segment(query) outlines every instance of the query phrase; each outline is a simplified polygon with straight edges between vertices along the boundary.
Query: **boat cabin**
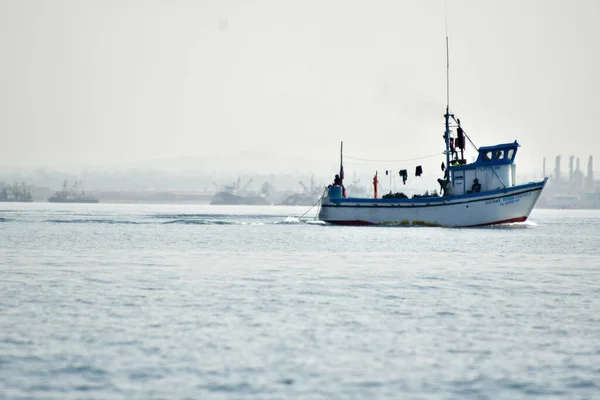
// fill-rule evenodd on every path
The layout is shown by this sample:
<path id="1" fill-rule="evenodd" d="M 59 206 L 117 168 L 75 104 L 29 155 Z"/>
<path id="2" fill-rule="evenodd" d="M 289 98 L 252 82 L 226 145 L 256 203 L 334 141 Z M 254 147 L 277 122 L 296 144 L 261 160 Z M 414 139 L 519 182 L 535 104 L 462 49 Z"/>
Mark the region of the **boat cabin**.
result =
<path id="1" fill-rule="evenodd" d="M 514 186 L 516 185 L 516 165 L 514 161 L 519 145 L 516 141 L 513 143 L 501 144 L 493 146 L 480 147 L 476 161 L 470 164 L 461 163 L 460 160 L 453 160 L 449 168 L 451 180 L 454 188 L 454 195 L 463 195 L 475 192 L 484 192 Z"/>

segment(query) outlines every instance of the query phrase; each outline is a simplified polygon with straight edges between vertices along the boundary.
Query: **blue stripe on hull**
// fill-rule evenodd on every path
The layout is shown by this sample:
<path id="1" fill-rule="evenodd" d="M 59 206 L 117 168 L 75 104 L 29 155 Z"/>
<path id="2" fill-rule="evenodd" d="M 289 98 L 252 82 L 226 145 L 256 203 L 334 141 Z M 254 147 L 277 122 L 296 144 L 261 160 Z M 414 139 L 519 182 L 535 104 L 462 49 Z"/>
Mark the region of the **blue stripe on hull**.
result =
<path id="1" fill-rule="evenodd" d="M 351 198 L 329 199 L 329 202 L 323 203 L 321 207 L 345 207 L 368 208 L 388 207 L 392 208 L 397 207 L 408 208 L 439 207 L 445 205 L 452 205 L 467 204 L 475 202 L 493 200 L 513 196 L 517 194 L 532 192 L 542 190 L 547 180 L 541 182 L 517 186 L 514 187 L 481 193 L 447 197 L 430 197 L 407 199 L 381 199 Z"/>

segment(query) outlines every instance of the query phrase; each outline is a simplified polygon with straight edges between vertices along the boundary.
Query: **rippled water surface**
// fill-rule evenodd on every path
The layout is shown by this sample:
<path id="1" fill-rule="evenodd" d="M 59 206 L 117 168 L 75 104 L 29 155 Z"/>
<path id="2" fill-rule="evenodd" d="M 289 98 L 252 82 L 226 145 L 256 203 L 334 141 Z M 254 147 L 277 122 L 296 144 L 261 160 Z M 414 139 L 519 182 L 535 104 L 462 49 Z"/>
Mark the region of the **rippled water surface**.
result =
<path id="1" fill-rule="evenodd" d="M 600 398 L 600 211 L 534 211 L 528 223 L 481 229 L 335 227 L 298 219 L 307 208 L 259 207 L 20 204 L 0 204 L 0 397 L 11 399 L 220 399 L 453 398 L 457 399 Z"/>

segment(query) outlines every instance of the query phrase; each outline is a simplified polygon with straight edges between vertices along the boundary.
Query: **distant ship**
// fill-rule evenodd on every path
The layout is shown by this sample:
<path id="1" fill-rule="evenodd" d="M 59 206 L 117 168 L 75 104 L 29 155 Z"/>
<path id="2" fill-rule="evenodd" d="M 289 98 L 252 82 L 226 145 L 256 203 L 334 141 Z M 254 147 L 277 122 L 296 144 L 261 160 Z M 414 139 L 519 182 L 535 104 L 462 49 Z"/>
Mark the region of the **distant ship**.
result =
<path id="1" fill-rule="evenodd" d="M 19 183 L 16 182 L 11 185 L 3 185 L 3 186 L 0 192 L 0 202 L 32 202 L 33 200 L 29 187 L 23 182 Z"/>
<path id="2" fill-rule="evenodd" d="M 237 183 L 224 187 L 224 189 L 220 189 L 216 184 L 217 192 L 213 197 L 210 202 L 211 205 L 271 205 L 264 193 L 258 194 L 250 193 L 246 193 L 246 189 L 252 181 L 251 178 L 241 190 L 240 187 L 240 179 L 238 179 Z"/>
<path id="3" fill-rule="evenodd" d="M 292 206 L 310 206 L 315 204 L 319 199 L 323 192 L 325 186 L 321 187 L 314 184 L 314 178 L 311 178 L 311 182 L 310 191 L 300 180 L 299 184 L 303 187 L 303 192 L 299 193 L 295 193 L 288 196 L 280 202 L 279 201 L 278 205 Z"/>
<path id="4" fill-rule="evenodd" d="M 55 192 L 52 196 L 48 198 L 48 202 L 55 203 L 97 203 L 100 201 L 98 199 L 85 194 L 83 189 L 79 190 L 79 186 L 81 185 L 81 181 L 76 181 L 69 190 L 68 186 L 68 182 L 66 179 L 63 184 L 62 190 Z"/>
<path id="5" fill-rule="evenodd" d="M 590 192 L 576 195 L 572 194 L 554 194 L 540 199 L 540 208 L 561 209 L 596 209 L 600 208 L 600 192 Z"/>

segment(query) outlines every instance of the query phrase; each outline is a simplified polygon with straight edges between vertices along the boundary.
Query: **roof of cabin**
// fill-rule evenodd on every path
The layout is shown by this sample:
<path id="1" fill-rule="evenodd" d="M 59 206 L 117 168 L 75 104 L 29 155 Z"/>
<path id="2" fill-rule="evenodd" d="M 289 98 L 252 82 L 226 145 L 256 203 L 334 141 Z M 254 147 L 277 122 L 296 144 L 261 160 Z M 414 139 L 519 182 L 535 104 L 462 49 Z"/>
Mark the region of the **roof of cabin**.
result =
<path id="1" fill-rule="evenodd" d="M 451 165 L 452 170 L 467 170 L 479 167 L 486 167 L 500 165 L 512 164 L 516 155 L 517 149 L 519 145 L 516 140 L 511 143 L 500 144 L 492 146 L 483 146 L 478 149 L 478 156 L 474 163 L 459 165 Z M 491 153 L 488 158 L 485 156 Z"/>
<path id="2" fill-rule="evenodd" d="M 511 148 L 520 147 L 520 146 L 515 139 L 515 141 L 511 143 L 500 144 L 492 146 L 481 146 L 479 149 L 479 153 L 496 150 L 501 149 Z"/>

